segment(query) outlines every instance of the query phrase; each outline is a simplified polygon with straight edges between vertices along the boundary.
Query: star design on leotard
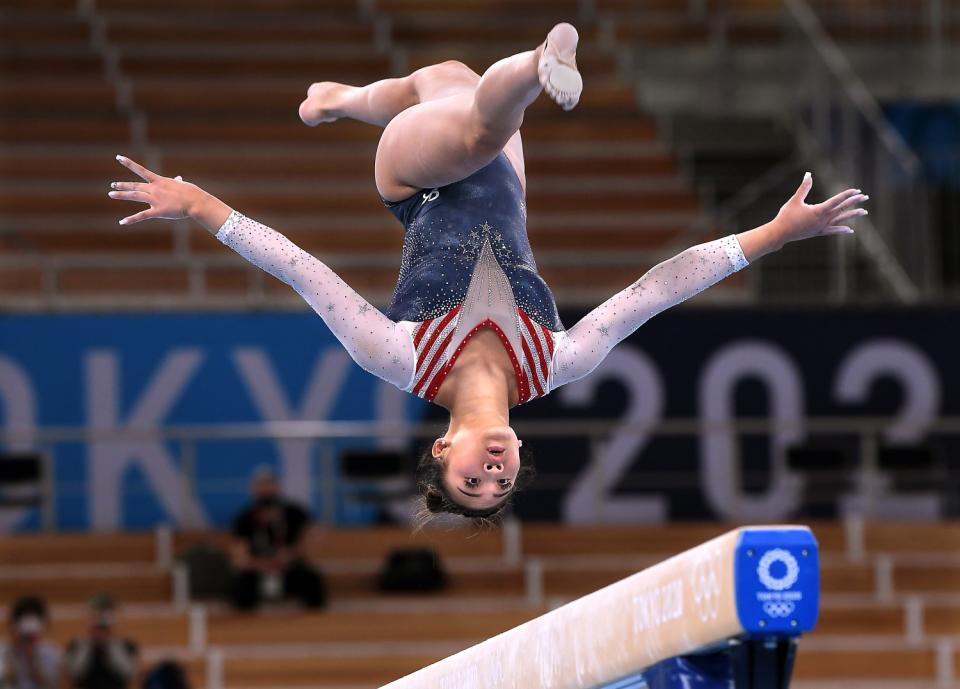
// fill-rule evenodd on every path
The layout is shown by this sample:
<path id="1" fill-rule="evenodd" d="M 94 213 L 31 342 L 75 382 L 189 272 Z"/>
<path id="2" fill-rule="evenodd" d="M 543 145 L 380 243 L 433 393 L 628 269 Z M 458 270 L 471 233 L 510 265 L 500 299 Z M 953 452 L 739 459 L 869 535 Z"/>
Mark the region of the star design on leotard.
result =
<path id="1" fill-rule="evenodd" d="M 400 359 L 398 356 L 394 356 L 392 359 L 392 364 L 395 365 L 399 365 L 401 360 Z"/>
<path id="2" fill-rule="evenodd" d="M 363 315 L 368 311 L 371 309 L 370 305 L 366 303 L 362 303 L 358 308 L 358 315 Z"/>
<path id="3" fill-rule="evenodd" d="M 704 256 L 700 256 L 699 258 L 699 262 L 702 266 L 703 265 L 707 264 L 708 261 L 706 257 Z"/>
<path id="4" fill-rule="evenodd" d="M 330 313 L 334 311 L 336 307 L 334 303 L 332 302 L 331 302 L 327 304 L 326 309 L 328 313 Z"/>
<path id="5" fill-rule="evenodd" d="M 643 292 L 646 288 L 642 281 L 638 281 L 631 286 L 631 290 L 635 292 Z"/>
<path id="6" fill-rule="evenodd" d="M 600 326 L 598 330 L 602 337 L 605 337 L 609 335 L 609 328 L 606 326 Z"/>
<path id="7" fill-rule="evenodd" d="M 291 258 L 289 262 L 288 262 L 290 266 L 296 266 L 297 264 L 298 263 L 296 258 L 294 257 L 292 258 Z"/>
<path id="8" fill-rule="evenodd" d="M 470 230 L 470 237 L 471 241 L 479 241 L 480 237 L 480 233 L 475 229 Z"/>
<path id="9" fill-rule="evenodd" d="M 493 229 L 491 225 L 485 221 L 481 226 L 485 233 L 487 233 L 492 229 Z"/>

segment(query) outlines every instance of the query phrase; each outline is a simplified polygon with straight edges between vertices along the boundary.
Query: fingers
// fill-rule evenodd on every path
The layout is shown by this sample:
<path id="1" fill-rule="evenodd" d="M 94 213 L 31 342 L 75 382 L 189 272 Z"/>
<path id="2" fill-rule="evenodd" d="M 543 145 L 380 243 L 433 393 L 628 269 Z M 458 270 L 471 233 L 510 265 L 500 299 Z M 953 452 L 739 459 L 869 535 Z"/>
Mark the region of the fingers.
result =
<path id="1" fill-rule="evenodd" d="M 131 182 L 117 181 L 110 184 L 111 189 L 121 191 L 142 191 L 146 192 L 149 188 L 149 184 L 138 182 Z"/>
<path id="2" fill-rule="evenodd" d="M 116 157 L 119 163 L 148 182 L 152 182 L 158 179 L 158 175 L 132 160 L 118 154 Z"/>
<path id="3" fill-rule="evenodd" d="M 836 224 L 851 218 L 860 217 L 868 215 L 868 211 L 865 209 L 856 208 L 841 213 L 835 216 L 831 219 L 831 223 Z"/>
<path id="4" fill-rule="evenodd" d="M 834 225 L 825 230 L 822 234 L 826 235 L 845 234 L 854 234 L 854 230 L 847 226 L 838 225 Z"/>
<path id="5" fill-rule="evenodd" d="M 812 187 L 813 182 L 812 179 L 812 175 L 810 172 L 806 172 L 800 185 L 794 195 L 794 198 L 802 202 L 806 199 Z"/>
<path id="6" fill-rule="evenodd" d="M 112 191 L 107 194 L 111 199 L 134 201 L 145 203 L 151 203 L 150 195 L 144 192 L 138 191 Z"/>
<path id="7" fill-rule="evenodd" d="M 140 212 L 122 219 L 119 222 L 120 225 L 128 225 L 133 224 L 155 217 L 153 210 L 152 208 Z"/>
<path id="8" fill-rule="evenodd" d="M 869 200 L 870 196 L 860 193 L 859 193 L 844 200 L 830 210 L 833 214 L 862 204 Z"/>
<path id="9" fill-rule="evenodd" d="M 845 208 L 851 205 L 858 205 L 869 198 L 858 189 L 848 189 L 834 196 L 820 204 L 822 208 L 828 211 L 838 210 L 841 208 Z"/>

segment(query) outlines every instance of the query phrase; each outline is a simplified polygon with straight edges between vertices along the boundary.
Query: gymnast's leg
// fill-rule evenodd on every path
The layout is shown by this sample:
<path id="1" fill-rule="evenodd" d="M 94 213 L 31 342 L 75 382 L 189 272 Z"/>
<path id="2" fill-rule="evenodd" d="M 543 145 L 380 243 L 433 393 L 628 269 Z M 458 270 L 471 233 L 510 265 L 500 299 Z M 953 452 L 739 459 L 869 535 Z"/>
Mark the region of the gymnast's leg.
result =
<path id="1" fill-rule="evenodd" d="M 516 134 L 522 123 L 525 109 L 536 99 L 543 87 L 541 81 L 550 85 L 551 95 L 564 107 L 572 107 L 569 95 L 556 87 L 570 83 L 551 78 L 551 74 L 579 78 L 575 70 L 576 31 L 570 24 L 559 24 L 550 31 L 546 43 L 535 49 L 509 57 L 492 65 L 476 83 L 473 89 L 454 89 L 453 93 L 421 101 L 399 112 L 388 124 L 380 140 L 376 163 L 376 181 L 381 194 L 390 201 L 404 198 L 419 189 L 443 186 L 461 180 L 492 161 Z M 577 87 L 573 102 L 580 92 Z"/>
<path id="2" fill-rule="evenodd" d="M 313 126 L 343 118 L 349 118 L 384 127 L 400 112 L 422 102 L 466 92 L 472 92 L 482 77 L 461 62 L 449 61 L 422 68 L 405 77 L 386 79 L 361 87 L 351 86 L 334 82 L 318 82 L 309 87 L 307 97 L 300 106 L 299 113 L 304 123 Z"/>

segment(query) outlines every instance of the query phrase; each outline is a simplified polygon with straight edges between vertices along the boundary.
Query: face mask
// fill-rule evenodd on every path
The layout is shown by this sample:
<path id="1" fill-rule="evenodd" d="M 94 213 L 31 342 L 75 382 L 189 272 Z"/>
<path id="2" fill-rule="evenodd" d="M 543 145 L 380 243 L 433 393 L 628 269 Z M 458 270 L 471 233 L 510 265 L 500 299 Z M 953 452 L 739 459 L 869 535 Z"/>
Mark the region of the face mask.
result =
<path id="1" fill-rule="evenodd" d="M 19 634 L 26 635 L 38 635 L 43 632 L 45 626 L 43 620 L 39 617 L 35 615 L 27 615 L 17 620 L 16 629 Z"/>

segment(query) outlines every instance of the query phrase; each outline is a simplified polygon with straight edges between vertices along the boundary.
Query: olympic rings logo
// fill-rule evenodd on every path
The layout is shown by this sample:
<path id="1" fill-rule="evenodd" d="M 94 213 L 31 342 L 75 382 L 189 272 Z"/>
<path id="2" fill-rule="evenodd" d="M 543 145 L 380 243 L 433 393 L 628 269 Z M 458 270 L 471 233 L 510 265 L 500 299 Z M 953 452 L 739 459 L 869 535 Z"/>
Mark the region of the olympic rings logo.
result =
<path id="1" fill-rule="evenodd" d="M 771 618 L 783 618 L 792 614 L 797 606 L 791 601 L 768 601 L 763 604 L 763 611 Z"/>
<path id="2" fill-rule="evenodd" d="M 705 622 L 716 619 L 719 615 L 721 589 L 718 565 L 720 558 L 720 551 L 714 548 L 706 552 L 697 553 L 689 577 L 695 607 L 700 621 Z"/>
<path id="3" fill-rule="evenodd" d="M 766 551 L 758 563 L 757 571 L 760 581 L 767 589 L 775 591 L 782 591 L 791 587 L 797 582 L 799 575 L 799 565 L 795 557 L 789 551 L 779 548 Z M 774 577 L 770 570 L 772 565 L 777 562 L 782 563 L 787 569 L 782 577 Z"/>

